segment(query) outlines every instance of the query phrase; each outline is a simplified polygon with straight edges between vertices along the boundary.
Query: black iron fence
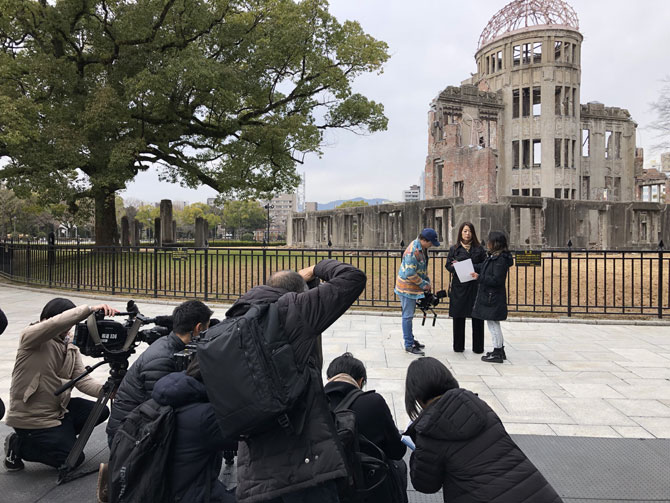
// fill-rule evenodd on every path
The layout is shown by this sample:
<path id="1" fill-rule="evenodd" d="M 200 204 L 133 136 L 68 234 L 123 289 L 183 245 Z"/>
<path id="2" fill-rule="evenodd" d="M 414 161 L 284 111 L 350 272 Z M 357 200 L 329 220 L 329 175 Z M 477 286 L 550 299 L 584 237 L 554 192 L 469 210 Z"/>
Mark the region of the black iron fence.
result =
<path id="1" fill-rule="evenodd" d="M 7 242 L 1 245 L 0 275 L 7 279 L 33 285 L 125 296 L 146 296 L 166 298 L 193 298 L 231 302 L 253 286 L 263 283 L 272 272 L 284 269 L 301 269 L 329 257 L 355 265 L 367 273 L 367 287 L 355 305 L 368 308 L 400 308 L 393 290 L 403 250 L 330 250 L 271 248 L 201 248 L 99 247 L 81 244 L 61 245 Z M 567 249 L 516 252 L 517 262 L 510 270 L 507 282 L 508 305 L 511 314 L 524 315 L 636 316 L 666 318 L 670 316 L 670 256 L 661 243 L 655 251 L 600 251 Z M 435 290 L 448 288 L 450 274 L 445 268 L 447 251 L 431 250 L 429 273 Z M 438 305 L 436 311 L 448 310 L 448 301 Z"/>

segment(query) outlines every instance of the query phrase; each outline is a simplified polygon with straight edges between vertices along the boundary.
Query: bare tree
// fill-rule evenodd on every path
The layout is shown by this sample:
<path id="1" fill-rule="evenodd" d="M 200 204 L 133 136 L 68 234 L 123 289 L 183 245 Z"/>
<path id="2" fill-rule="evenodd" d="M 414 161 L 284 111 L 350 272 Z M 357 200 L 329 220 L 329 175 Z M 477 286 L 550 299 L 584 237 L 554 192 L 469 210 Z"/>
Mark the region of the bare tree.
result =
<path id="1" fill-rule="evenodd" d="M 656 150 L 665 150 L 670 149 L 670 76 L 664 80 L 665 83 L 661 90 L 659 98 L 651 107 L 658 114 L 658 119 L 651 124 L 650 128 L 656 132 L 656 136 L 658 143 L 652 147 Z"/>

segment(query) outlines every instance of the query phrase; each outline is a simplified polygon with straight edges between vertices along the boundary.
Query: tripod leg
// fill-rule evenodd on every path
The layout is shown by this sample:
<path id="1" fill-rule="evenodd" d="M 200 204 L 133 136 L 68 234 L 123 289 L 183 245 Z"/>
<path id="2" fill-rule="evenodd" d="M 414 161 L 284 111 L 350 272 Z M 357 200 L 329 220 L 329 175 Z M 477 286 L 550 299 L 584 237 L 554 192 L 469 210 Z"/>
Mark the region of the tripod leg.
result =
<path id="1" fill-rule="evenodd" d="M 84 448 L 90 437 L 106 405 L 110 398 L 118 388 L 118 384 L 112 383 L 109 381 L 103 386 L 103 392 L 99 397 L 93 409 L 89 415 L 77 439 L 64 464 L 59 469 L 59 477 L 57 483 L 59 485 L 75 479 L 84 474 L 73 476 L 71 473 L 75 468 Z"/>

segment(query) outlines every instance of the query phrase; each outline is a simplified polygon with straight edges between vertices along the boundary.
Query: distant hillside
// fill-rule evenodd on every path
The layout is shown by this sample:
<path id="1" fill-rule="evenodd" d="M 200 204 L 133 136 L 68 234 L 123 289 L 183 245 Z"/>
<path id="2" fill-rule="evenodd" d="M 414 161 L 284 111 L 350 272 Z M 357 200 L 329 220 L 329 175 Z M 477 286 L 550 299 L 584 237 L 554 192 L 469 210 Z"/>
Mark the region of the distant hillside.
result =
<path id="1" fill-rule="evenodd" d="M 361 197 L 351 198 L 352 199 L 340 200 L 333 201 L 326 203 L 318 203 L 318 210 L 328 210 L 333 209 L 345 202 L 350 200 L 357 201 L 364 201 L 373 206 L 385 203 L 390 202 L 389 200 L 385 199 L 378 198 L 370 199 L 366 199 Z"/>

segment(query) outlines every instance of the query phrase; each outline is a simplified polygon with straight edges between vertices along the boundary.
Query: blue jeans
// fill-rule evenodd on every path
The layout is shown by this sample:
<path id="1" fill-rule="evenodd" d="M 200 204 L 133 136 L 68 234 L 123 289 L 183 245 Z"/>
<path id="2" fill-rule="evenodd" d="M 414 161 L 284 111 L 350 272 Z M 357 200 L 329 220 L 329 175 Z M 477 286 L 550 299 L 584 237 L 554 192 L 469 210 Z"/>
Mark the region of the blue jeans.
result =
<path id="1" fill-rule="evenodd" d="M 414 338 L 412 328 L 412 323 L 416 307 L 416 299 L 410 298 L 403 295 L 399 295 L 402 309 L 402 329 L 405 348 L 409 348 L 413 346 L 414 342 Z"/>

